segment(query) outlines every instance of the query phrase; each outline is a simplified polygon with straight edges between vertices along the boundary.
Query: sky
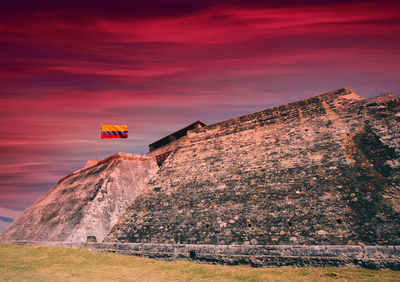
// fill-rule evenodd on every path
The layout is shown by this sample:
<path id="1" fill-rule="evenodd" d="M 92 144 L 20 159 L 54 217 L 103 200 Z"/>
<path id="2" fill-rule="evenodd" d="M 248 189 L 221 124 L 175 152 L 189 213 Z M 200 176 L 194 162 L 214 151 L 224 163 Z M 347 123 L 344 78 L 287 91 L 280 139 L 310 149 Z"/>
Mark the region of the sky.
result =
<path id="1" fill-rule="evenodd" d="M 83 167 L 88 159 L 94 159 L 100 134 L 100 124 L 127 124 L 130 138 L 100 140 L 100 159 L 118 152 L 147 153 L 147 145 L 197 120 L 210 124 L 348 86 L 366 98 L 389 92 L 400 95 L 400 4 L 395 1 L 306 1 L 178 0 L 48 1 L 15 0 L 1 1 L 0 8 L 0 147 L 0 230 L 67 174 Z"/>

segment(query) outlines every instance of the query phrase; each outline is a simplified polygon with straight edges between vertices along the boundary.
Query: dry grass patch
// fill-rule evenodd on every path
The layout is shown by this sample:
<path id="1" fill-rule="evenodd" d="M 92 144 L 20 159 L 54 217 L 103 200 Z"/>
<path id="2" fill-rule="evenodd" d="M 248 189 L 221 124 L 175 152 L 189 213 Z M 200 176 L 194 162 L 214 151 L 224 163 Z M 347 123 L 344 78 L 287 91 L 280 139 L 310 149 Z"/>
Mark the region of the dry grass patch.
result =
<path id="1" fill-rule="evenodd" d="M 270 268 L 255 268 L 248 266 L 230 266 L 199 264 L 184 260 L 172 261 L 167 261 L 96 252 L 85 249 L 78 249 L 44 246 L 21 246 L 0 244 L 0 281 L 112 281 L 116 280 L 121 281 L 400 281 L 400 272 L 389 270 L 376 270 L 345 268 L 298 268 L 292 267 Z"/>

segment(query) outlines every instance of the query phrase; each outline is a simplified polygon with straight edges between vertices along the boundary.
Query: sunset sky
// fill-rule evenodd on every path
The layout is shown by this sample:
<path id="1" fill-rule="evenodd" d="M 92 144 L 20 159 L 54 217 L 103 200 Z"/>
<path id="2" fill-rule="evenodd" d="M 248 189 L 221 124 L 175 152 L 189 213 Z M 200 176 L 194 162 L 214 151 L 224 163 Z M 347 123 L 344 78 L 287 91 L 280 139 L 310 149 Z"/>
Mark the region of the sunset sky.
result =
<path id="1" fill-rule="evenodd" d="M 100 122 L 107 124 L 128 124 L 129 139 L 101 140 L 101 159 L 117 152 L 146 153 L 148 144 L 197 120 L 209 124 L 347 86 L 351 87 L 362 96 L 369 97 L 388 92 L 400 95 L 400 6 L 399 1 L 216 1 L 202 0 L 74 1 L 14 1 L 0 1 L 0 122 L 1 126 L 0 161 L 0 231 L 8 222 L 4 217 L 14 218 L 65 175 L 84 166 L 87 160 L 95 158 L 96 146 L 100 133 Z"/>

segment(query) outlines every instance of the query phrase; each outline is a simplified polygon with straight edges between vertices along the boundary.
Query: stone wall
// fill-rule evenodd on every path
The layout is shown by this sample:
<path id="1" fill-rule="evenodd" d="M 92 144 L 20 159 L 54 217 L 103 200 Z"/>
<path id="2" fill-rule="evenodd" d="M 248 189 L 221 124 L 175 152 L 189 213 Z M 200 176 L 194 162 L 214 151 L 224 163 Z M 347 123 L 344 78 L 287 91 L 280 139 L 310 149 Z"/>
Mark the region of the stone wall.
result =
<path id="1" fill-rule="evenodd" d="M 186 139 L 181 141 L 160 169 L 109 235 L 107 241 L 142 243 L 210 244 L 227 245 L 341 245 L 345 244 L 390 245 L 400 245 L 399 147 L 399 100 L 389 95 L 371 101 L 361 98 L 348 87 L 318 96 L 190 131 Z"/>
<path id="2" fill-rule="evenodd" d="M 332 245 L 262 245 L 218 245 L 164 244 L 142 243 L 119 243 L 115 242 L 107 243 L 77 243 L 55 242 L 35 242 L 19 241 L 10 243 L 24 245 L 39 244 L 37 243 L 55 246 L 74 247 L 85 247 L 96 251 L 117 253 L 127 255 L 141 256 L 153 258 L 160 258 L 169 260 L 186 259 L 203 263 L 215 263 L 231 265 L 248 264 L 258 267 L 263 266 L 307 266 L 330 267 L 334 266 L 357 267 L 363 267 L 375 269 L 389 268 L 395 270 L 400 270 L 400 246 L 354 246 Z"/>
<path id="3" fill-rule="evenodd" d="M 39 243 L 72 246 L 84 246 L 100 250 L 155 257 L 196 259 L 201 261 L 237 264 L 246 263 L 257 265 L 352 265 L 399 268 L 400 222 L 400 103 L 398 98 L 387 94 L 367 100 L 359 96 L 348 87 L 307 99 L 189 131 L 187 136 L 145 155 L 120 153 L 68 175 L 27 210 L 0 235 L 2 242 Z M 172 152 L 159 169 L 156 163 L 156 155 Z M 84 243 L 88 239 L 103 243 Z"/>
<path id="4" fill-rule="evenodd" d="M 390 268 L 394 270 L 400 270 L 400 247 L 396 246 L 354 246 L 332 245 L 327 246 L 315 245 L 308 246 L 304 245 L 234 245 L 195 245 L 136 243 L 106 243 L 96 244 L 88 243 L 83 246 L 94 250 L 155 258 L 172 259 L 189 259 L 193 261 L 233 265 L 242 264 L 249 264 L 253 266 L 311 266 L 328 267 L 336 266 L 356 267 L 358 266 L 375 269 Z"/>

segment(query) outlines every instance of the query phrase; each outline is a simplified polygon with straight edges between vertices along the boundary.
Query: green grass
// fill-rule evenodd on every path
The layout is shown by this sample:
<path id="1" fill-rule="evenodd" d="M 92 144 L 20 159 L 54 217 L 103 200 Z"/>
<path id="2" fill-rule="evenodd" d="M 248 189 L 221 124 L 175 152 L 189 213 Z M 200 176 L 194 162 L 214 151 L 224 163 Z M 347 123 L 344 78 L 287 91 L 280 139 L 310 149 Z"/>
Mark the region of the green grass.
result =
<path id="1" fill-rule="evenodd" d="M 345 268 L 299 268 L 291 267 L 269 268 L 255 268 L 248 266 L 229 266 L 198 264 L 184 260 L 172 261 L 167 261 L 96 252 L 85 249 L 78 249 L 44 246 L 21 246 L 0 244 L 0 281 L 112 281 L 116 280 L 123 281 L 400 281 L 400 272 L 388 270 L 376 270 Z"/>

